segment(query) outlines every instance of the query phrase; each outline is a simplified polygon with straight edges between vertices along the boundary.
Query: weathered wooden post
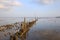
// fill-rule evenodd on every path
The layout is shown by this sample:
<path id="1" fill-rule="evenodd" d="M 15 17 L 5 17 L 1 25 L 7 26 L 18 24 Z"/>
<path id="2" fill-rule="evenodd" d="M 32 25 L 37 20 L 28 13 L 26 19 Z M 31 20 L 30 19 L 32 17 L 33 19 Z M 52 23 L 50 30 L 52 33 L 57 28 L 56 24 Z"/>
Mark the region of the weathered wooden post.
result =
<path id="1" fill-rule="evenodd" d="M 24 20 L 21 24 L 21 29 L 24 30 L 26 29 L 26 18 L 24 16 Z"/>
<path id="2" fill-rule="evenodd" d="M 10 37 L 10 40 L 14 40 L 14 38 L 12 34 Z"/>

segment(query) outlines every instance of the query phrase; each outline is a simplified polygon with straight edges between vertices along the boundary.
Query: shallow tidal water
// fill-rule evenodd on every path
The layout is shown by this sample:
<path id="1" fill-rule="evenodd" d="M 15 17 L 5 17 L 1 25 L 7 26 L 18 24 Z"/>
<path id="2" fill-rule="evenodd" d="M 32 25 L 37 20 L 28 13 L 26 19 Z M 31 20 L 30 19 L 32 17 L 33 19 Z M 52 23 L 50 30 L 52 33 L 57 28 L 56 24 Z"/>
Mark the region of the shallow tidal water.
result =
<path id="1" fill-rule="evenodd" d="M 40 19 L 32 26 L 32 28 L 30 28 L 30 30 L 27 32 L 26 38 L 25 38 L 26 40 L 60 40 L 60 18 L 48 18 L 48 19 Z M 0 20 L 0 25 L 10 24 L 10 23 L 21 22 L 23 19 L 20 18 L 7 18 L 5 19 L 5 18 L 0 18 L 1 20 Z M 6 37 L 3 35 L 3 38 L 0 37 L 0 39 L 3 39 L 3 40 L 9 40 L 9 35 L 7 35 Z M 32 19 L 27 19 L 27 21 L 33 20 Z M 0 32 L 0 36 L 1 36 L 1 35 L 3 32 Z M 8 32 L 9 32 L 9 31 Z M 5 33 L 5 32 L 4 32 Z M 7 32 L 6 33 L 7 33 Z"/>

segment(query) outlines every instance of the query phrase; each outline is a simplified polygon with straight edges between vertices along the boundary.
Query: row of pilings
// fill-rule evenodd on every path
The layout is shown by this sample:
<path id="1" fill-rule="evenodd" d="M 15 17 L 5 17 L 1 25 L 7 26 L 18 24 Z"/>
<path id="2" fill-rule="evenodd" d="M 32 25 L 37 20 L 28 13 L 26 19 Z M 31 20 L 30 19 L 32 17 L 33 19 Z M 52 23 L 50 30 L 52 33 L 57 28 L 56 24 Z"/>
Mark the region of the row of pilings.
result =
<path id="1" fill-rule="evenodd" d="M 26 35 L 30 29 L 36 22 L 38 20 L 36 20 L 26 23 L 25 20 L 22 24 L 21 22 L 21 30 L 20 28 L 19 32 L 17 32 L 14 34 L 10 36 L 10 40 L 26 40 Z"/>

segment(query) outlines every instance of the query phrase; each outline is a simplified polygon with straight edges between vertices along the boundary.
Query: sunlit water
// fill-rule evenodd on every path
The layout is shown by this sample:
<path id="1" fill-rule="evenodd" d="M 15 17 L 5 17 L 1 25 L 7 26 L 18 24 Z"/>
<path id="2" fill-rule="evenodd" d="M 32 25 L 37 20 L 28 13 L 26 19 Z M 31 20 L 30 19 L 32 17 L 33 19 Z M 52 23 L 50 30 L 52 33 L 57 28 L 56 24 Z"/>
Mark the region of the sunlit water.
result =
<path id="1" fill-rule="evenodd" d="M 34 23 L 34 25 L 29 31 L 27 35 L 27 36 L 26 40 L 54 40 L 51 38 L 50 37 L 49 35 L 53 35 L 53 37 L 58 38 L 56 37 L 59 37 L 58 40 L 60 37 L 60 23 L 60 18 L 51 18 L 47 19 L 39 19 L 36 23 L 35 25 Z M 19 22 L 23 21 L 23 18 L 0 18 L 0 25 L 3 25 L 12 23 Z M 29 20 L 28 18 L 27 21 L 29 21 L 33 19 L 32 17 L 32 19 Z M 45 36 L 48 35 L 47 37 Z M 58 34 L 56 33 L 58 32 Z M 59 36 L 57 36 L 58 35 L 59 35 Z M 49 39 L 49 38 L 50 38 L 50 39 Z M 57 40 L 57 39 L 56 39 L 56 40 Z"/>

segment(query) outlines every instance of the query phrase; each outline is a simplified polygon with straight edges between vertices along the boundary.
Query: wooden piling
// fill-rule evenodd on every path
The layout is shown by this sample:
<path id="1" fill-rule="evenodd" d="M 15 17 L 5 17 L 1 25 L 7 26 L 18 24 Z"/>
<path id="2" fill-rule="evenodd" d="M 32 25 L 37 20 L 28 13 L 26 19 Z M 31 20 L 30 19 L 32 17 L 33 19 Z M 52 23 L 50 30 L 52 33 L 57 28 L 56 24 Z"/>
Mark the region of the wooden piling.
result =
<path id="1" fill-rule="evenodd" d="M 36 23 L 37 20 L 35 20 L 31 22 L 26 23 L 26 19 L 24 17 L 24 22 L 21 23 L 21 28 L 18 33 L 17 31 L 14 35 L 10 36 L 10 40 L 18 40 L 19 36 L 21 40 L 25 40 L 26 39 L 26 35 L 27 33 L 33 25 L 35 23 Z"/>

